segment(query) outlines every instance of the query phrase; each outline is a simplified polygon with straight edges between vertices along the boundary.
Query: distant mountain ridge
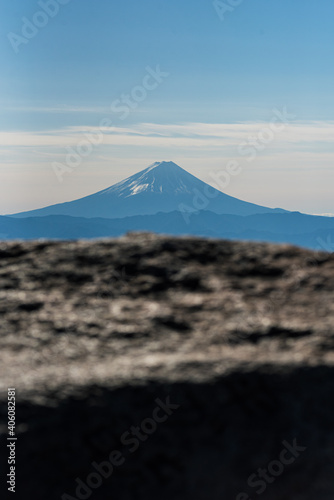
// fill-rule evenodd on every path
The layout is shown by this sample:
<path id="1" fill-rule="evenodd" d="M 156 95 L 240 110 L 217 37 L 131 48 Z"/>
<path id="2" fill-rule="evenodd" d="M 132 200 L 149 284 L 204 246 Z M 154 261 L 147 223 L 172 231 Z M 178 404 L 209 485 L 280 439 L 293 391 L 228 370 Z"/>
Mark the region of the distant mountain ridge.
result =
<path id="1" fill-rule="evenodd" d="M 249 216 L 221 215 L 206 211 L 202 211 L 191 216 L 187 224 L 181 212 L 174 212 L 114 219 L 92 218 L 85 218 L 66 216 L 53 216 L 20 218 L 0 217 L 0 239 L 33 239 L 44 238 L 65 240 L 113 237 L 121 236 L 130 231 L 145 231 L 176 236 L 187 235 L 235 240 L 249 240 L 282 243 L 289 243 L 317 250 L 334 252 L 334 219 L 307 215 L 296 212 L 289 213 L 261 214 Z"/>
<path id="2" fill-rule="evenodd" d="M 0 217 L 0 240 L 49 238 L 66 240 L 117 237 L 132 231 L 147 231 L 176 236 L 189 235 L 236 240 L 249 240 L 288 243 L 329 252 L 334 252 L 334 218 L 330 217 L 314 216 L 277 209 L 273 209 L 246 202 L 227 195 L 202 181 L 172 162 L 156 162 L 147 168 L 101 191 L 77 200 L 17 214 Z"/>
<path id="3" fill-rule="evenodd" d="M 53 205 L 43 208 L 9 215 L 16 218 L 27 217 L 36 217 L 52 215 L 64 215 L 78 217 L 94 218 L 99 217 L 112 219 L 140 215 L 152 215 L 162 212 L 184 211 L 186 213 L 196 212 L 203 209 L 219 214 L 243 215 L 247 216 L 262 213 L 282 213 L 287 211 L 280 209 L 274 209 L 246 202 L 230 196 L 207 184 L 172 162 L 163 161 L 154 163 L 145 169 L 101 191 L 74 201 Z"/>

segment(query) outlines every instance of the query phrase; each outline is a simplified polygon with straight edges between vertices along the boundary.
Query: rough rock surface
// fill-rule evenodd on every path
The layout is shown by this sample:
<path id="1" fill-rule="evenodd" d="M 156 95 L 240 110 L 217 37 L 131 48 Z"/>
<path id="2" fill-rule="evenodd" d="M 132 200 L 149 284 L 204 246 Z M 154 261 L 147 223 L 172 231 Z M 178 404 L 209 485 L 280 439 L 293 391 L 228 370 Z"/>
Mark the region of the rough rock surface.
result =
<path id="1" fill-rule="evenodd" d="M 170 499 L 179 500 L 255 500 L 333 500 L 334 496 L 334 290 L 334 256 L 286 246 L 206 240 L 191 238 L 176 239 L 143 234 L 133 234 L 118 240 L 91 242 L 17 242 L 0 244 L 0 364 L 1 470 L 1 498 L 15 498 L 6 488 L 7 387 L 17 387 L 16 499 L 52 500 L 80 498 L 130 500 Z M 105 462 L 103 472 L 95 470 L 101 462 Z M 110 460 L 115 461 L 111 475 Z M 166 401 L 174 406 L 166 409 Z"/>

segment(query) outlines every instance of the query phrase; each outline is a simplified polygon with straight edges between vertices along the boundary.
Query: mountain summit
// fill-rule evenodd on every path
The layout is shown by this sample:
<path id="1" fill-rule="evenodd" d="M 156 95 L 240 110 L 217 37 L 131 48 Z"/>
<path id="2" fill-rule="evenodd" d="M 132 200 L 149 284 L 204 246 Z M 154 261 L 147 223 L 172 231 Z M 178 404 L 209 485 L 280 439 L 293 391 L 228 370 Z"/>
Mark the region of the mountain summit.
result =
<path id="1" fill-rule="evenodd" d="M 262 213 L 283 212 L 285 210 L 268 208 L 243 201 L 225 194 L 197 178 L 173 162 L 162 161 L 154 163 L 145 169 L 99 192 L 74 201 L 54 205 L 39 209 L 12 215 L 12 217 L 19 217 L 57 215 L 64 215 L 91 218 L 95 217 L 110 218 L 119 218 L 137 215 L 151 215 L 160 212 L 167 212 L 179 211 L 188 213 L 206 210 L 219 214 L 250 215 Z"/>
<path id="2" fill-rule="evenodd" d="M 162 161 L 153 163 L 152 165 L 136 174 L 100 192 L 100 194 L 108 194 L 115 193 L 121 197 L 126 197 L 136 195 L 140 193 L 161 193 L 173 195 L 183 193 L 191 194 L 191 182 L 197 179 L 173 162 Z M 194 177 L 191 181 L 189 177 Z"/>

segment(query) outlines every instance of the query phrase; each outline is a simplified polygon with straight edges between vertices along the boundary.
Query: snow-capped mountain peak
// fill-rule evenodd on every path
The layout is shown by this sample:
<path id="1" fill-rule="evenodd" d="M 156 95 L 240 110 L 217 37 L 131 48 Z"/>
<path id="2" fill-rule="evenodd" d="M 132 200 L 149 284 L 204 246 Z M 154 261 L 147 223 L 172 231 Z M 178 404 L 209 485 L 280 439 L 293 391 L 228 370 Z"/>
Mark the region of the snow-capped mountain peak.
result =
<path id="1" fill-rule="evenodd" d="M 196 179 L 190 174 L 173 162 L 162 161 L 154 163 L 145 169 L 110 187 L 100 192 L 100 195 L 115 193 L 120 197 L 124 198 L 147 192 L 156 193 L 175 194 L 188 193 L 192 193 L 192 183 L 190 178 Z"/>
<path id="2" fill-rule="evenodd" d="M 18 217 L 57 215 L 69 215 L 75 217 L 84 217 L 121 218 L 131 216 L 156 214 L 160 212 L 168 213 L 174 211 L 197 212 L 201 210 L 206 210 L 219 214 L 249 215 L 272 212 L 272 209 L 245 202 L 232 197 L 210 186 L 171 161 L 160 161 L 152 164 L 145 169 L 103 190 L 76 200 L 14 215 L 12 216 Z"/>

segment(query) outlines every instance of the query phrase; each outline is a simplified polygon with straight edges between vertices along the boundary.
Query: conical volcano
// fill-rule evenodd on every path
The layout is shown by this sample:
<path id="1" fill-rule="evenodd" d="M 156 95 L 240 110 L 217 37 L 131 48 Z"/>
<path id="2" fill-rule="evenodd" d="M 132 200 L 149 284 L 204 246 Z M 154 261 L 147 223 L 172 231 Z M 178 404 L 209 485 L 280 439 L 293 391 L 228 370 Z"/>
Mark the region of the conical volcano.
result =
<path id="1" fill-rule="evenodd" d="M 121 196 L 126 197 L 146 193 L 162 193 L 171 195 L 183 193 L 191 194 L 192 184 L 199 180 L 173 162 L 161 161 L 163 162 L 156 162 L 147 168 L 120 182 L 102 191 L 101 193 L 109 194 L 114 192 Z"/>
<path id="2" fill-rule="evenodd" d="M 150 215 L 162 212 L 167 212 L 179 211 L 188 213 L 206 210 L 217 214 L 250 215 L 262 213 L 283 212 L 285 210 L 268 208 L 243 201 L 225 194 L 202 181 L 171 161 L 162 161 L 154 163 L 145 169 L 106 189 L 80 199 L 18 214 L 14 214 L 15 217 L 62 215 L 91 218 L 95 217 L 110 218 L 119 218 L 137 215 Z"/>

